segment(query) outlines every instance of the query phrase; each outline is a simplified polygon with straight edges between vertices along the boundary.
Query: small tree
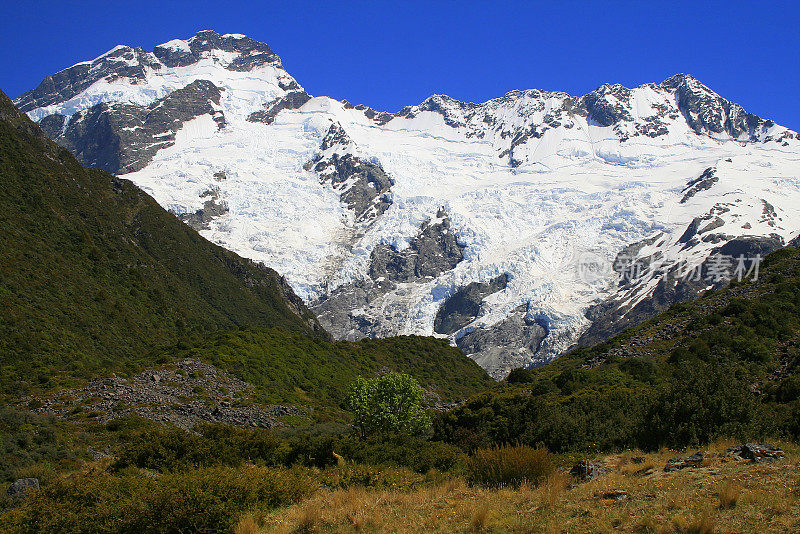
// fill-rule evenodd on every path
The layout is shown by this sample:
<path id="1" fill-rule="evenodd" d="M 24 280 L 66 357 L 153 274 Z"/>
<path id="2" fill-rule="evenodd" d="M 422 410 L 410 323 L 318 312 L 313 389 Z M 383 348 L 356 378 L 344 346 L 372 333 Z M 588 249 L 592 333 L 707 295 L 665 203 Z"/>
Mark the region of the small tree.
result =
<path id="1" fill-rule="evenodd" d="M 426 432 L 431 427 L 431 418 L 422 406 L 423 392 L 417 381 L 410 375 L 392 372 L 369 379 L 358 377 L 351 386 L 346 403 L 347 409 L 354 414 L 354 425 L 362 437 L 383 433 L 396 433 L 416 435 Z"/>

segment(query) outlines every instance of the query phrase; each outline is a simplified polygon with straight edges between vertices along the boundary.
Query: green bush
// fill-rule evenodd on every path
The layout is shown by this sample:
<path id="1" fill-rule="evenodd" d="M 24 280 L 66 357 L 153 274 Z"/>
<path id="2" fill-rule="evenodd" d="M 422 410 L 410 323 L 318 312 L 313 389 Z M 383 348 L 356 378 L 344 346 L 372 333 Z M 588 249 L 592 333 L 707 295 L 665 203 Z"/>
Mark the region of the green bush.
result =
<path id="1" fill-rule="evenodd" d="M 418 473 L 426 473 L 431 470 L 450 471 L 462 467 L 465 454 L 456 446 L 412 436 L 392 435 L 362 439 L 340 428 L 316 436 L 307 431 L 296 431 L 286 436 L 280 436 L 272 431 L 260 429 L 243 429 L 220 424 L 199 426 L 192 432 L 130 420 L 108 426 L 118 431 L 113 439 L 121 443 L 112 467 L 116 472 L 132 466 L 162 472 L 195 467 L 225 466 L 236 467 L 246 463 L 268 466 L 286 466 L 299 465 L 322 468 L 338 464 L 337 456 L 348 462 L 379 466 L 406 467 Z"/>
<path id="2" fill-rule="evenodd" d="M 119 469 L 127 467 L 136 467 L 165 472 L 179 468 L 190 467 L 222 465 L 235 467 L 247 462 L 251 462 L 266 465 L 279 465 L 285 463 L 285 444 L 270 431 L 258 429 L 245 429 L 219 424 L 198 426 L 193 433 L 178 428 L 150 426 L 119 437 L 124 442 L 112 467 Z"/>
<path id="3" fill-rule="evenodd" d="M 536 485 L 553 472 L 555 468 L 551 454 L 545 449 L 536 449 L 521 445 L 505 445 L 484 449 L 478 449 L 466 462 L 467 478 L 470 483 L 491 487 L 502 487 L 506 486 L 517 487 L 524 483 Z"/>
<path id="4" fill-rule="evenodd" d="M 350 437 L 343 437 L 334 444 L 334 450 L 348 461 L 372 465 L 397 466 L 406 467 L 420 473 L 425 473 L 433 469 L 440 471 L 450 471 L 463 466 L 465 454 L 457 447 L 453 445 L 435 441 L 429 441 L 419 438 L 400 436 L 394 436 L 381 439 L 373 439 L 363 440 Z"/>
<path id="5" fill-rule="evenodd" d="M 75 534 L 105 532 L 159 533 L 198 532 L 229 532 L 243 512 L 254 509 L 275 507 L 300 501 L 318 488 L 318 484 L 307 471 L 300 469 L 273 469 L 249 466 L 236 469 L 220 467 L 189 470 L 152 477 L 130 472 L 115 476 L 102 472 L 87 472 L 53 481 L 30 497 L 17 509 L 7 513 L 0 520 L 8 532 L 31 533 L 47 532 Z"/>
<path id="6" fill-rule="evenodd" d="M 782 402 L 791 402 L 800 399 L 800 375 L 794 375 L 784 380 L 779 384 L 777 393 L 778 399 Z"/>
<path id="7" fill-rule="evenodd" d="M 21 470 L 31 469 L 36 467 L 50 469 L 54 465 L 75 466 L 79 461 L 75 448 L 68 443 L 64 423 L 52 417 L 39 415 L 0 406 L 0 481 L 10 482 L 19 477 Z"/>
<path id="8" fill-rule="evenodd" d="M 418 382 L 410 375 L 392 372 L 368 379 L 360 377 L 351 385 L 346 402 L 347 409 L 353 413 L 353 424 L 362 437 L 379 434 L 396 433 L 411 435 L 418 435 L 424 433 L 430 428 L 431 422 L 430 417 L 423 408 L 423 392 Z"/>

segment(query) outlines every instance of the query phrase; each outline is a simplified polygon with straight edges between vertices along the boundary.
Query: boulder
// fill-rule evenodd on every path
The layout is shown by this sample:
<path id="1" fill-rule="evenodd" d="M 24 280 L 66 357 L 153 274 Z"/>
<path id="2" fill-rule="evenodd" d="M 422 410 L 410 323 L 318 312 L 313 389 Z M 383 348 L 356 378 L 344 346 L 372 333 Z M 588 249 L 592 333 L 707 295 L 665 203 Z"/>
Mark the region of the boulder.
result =
<path id="1" fill-rule="evenodd" d="M 684 458 L 679 457 L 670 459 L 667 463 L 664 469 L 665 472 L 671 472 L 693 467 L 701 467 L 705 457 L 704 453 L 699 451 L 694 454 Z"/>
<path id="2" fill-rule="evenodd" d="M 784 457 L 784 452 L 773 445 L 766 443 L 748 443 L 739 445 L 727 449 L 727 453 L 741 459 L 745 459 L 754 462 L 767 462 L 776 460 Z"/>
<path id="3" fill-rule="evenodd" d="M 586 460 L 576 463 L 570 470 L 570 474 L 574 477 L 582 481 L 588 481 L 596 478 L 600 476 L 602 472 L 602 468 L 600 464 L 590 462 Z"/>
<path id="4" fill-rule="evenodd" d="M 628 499 L 629 496 L 627 492 L 623 490 L 613 490 L 605 492 L 601 495 L 601 499 L 612 501 L 622 501 Z"/>
<path id="5" fill-rule="evenodd" d="M 7 495 L 15 499 L 24 498 L 27 494 L 40 488 L 40 484 L 38 478 L 21 478 L 12 483 L 7 490 Z"/>

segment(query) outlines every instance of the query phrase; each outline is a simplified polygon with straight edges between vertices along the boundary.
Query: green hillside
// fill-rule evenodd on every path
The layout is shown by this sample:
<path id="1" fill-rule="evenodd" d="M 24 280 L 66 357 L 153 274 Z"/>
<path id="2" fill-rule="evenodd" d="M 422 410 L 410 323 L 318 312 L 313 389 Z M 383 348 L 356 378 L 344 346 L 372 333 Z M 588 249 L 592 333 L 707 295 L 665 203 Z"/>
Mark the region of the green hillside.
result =
<path id="1" fill-rule="evenodd" d="M 515 371 L 495 389 L 475 397 L 436 422 L 438 435 L 467 449 L 502 442 L 543 444 L 553 451 L 584 450 L 615 450 L 633 447 L 656 449 L 662 446 L 683 447 L 708 443 L 716 438 L 799 437 L 800 426 L 800 249 L 786 248 L 769 255 L 762 264 L 759 280 L 736 283 L 692 302 L 676 305 L 666 312 L 598 346 L 576 350 L 539 369 Z"/>
<path id="2" fill-rule="evenodd" d="M 459 351 L 436 339 L 416 338 L 334 344 L 278 273 L 211 244 L 160 206 L 132 183 L 95 169 L 85 169 L 65 150 L 52 143 L 0 92 L 0 309 L 0 393 L 8 398 L 70 386 L 90 377 L 116 372 L 128 373 L 188 355 L 209 361 L 261 386 L 259 397 L 264 401 L 338 403 L 347 384 L 359 373 L 373 373 L 384 367 L 410 372 L 445 397 L 468 396 L 491 382 L 482 370 Z"/>
<path id="3" fill-rule="evenodd" d="M 382 339 L 367 339 L 357 342 L 332 342 L 275 329 L 221 331 L 213 334 L 193 348 L 182 351 L 169 351 L 174 355 L 199 359 L 230 371 L 261 388 L 257 399 L 267 403 L 311 403 L 323 408 L 338 407 L 344 399 L 348 386 L 359 376 L 370 376 L 386 370 L 407 372 L 418 379 L 423 387 L 442 400 L 448 402 L 462 399 L 492 386 L 494 382 L 477 364 L 464 356 L 460 349 L 450 346 L 447 340 L 416 336 L 405 336 Z"/>

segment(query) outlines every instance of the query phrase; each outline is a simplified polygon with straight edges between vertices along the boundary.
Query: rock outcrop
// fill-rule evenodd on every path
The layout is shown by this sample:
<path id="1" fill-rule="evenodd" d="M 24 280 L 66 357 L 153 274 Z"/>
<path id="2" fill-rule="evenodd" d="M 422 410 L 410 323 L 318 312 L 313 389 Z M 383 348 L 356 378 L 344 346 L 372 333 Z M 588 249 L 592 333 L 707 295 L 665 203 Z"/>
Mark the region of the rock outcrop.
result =
<path id="1" fill-rule="evenodd" d="M 437 219 L 423 223 L 419 234 L 411 240 L 407 248 L 398 250 L 390 245 L 381 244 L 373 249 L 371 256 L 369 275 L 374 281 L 384 279 L 394 282 L 406 282 L 435 277 L 454 268 L 464 257 L 464 246 L 458 243 L 455 235 L 451 230 L 451 223 L 444 210 L 437 212 Z"/>
<path id="2" fill-rule="evenodd" d="M 38 123 L 49 137 L 72 152 L 84 166 L 98 167 L 114 174 L 122 174 L 138 170 L 146 166 L 157 152 L 174 144 L 176 134 L 186 122 L 206 114 L 210 115 L 218 128 L 225 127 L 225 117 L 219 106 L 221 92 L 211 81 L 198 80 L 147 106 L 125 103 L 102 103 L 68 117 L 58 114 L 49 115 Z"/>
<path id="3" fill-rule="evenodd" d="M 506 288 L 509 275 L 503 274 L 488 282 L 473 282 L 460 289 L 443 303 L 436 315 L 434 322 L 434 332 L 441 334 L 453 334 L 477 318 L 483 299 L 490 295 Z"/>
<path id="4" fill-rule="evenodd" d="M 534 360 L 540 345 L 549 333 L 545 325 L 539 324 L 528 316 L 526 306 L 522 306 L 516 309 L 510 316 L 496 324 L 485 328 L 475 329 L 463 335 L 456 340 L 457 346 L 480 365 L 494 378 L 499 380 L 507 374 L 508 370 L 525 366 Z"/>
<path id="5" fill-rule="evenodd" d="M 253 386 L 228 374 L 211 365 L 192 359 L 185 359 L 174 364 L 144 371 L 127 380 L 116 376 L 94 379 L 85 387 L 63 392 L 48 398 L 38 399 L 40 405 L 34 412 L 67 418 L 77 413 L 88 414 L 90 418 L 100 423 L 132 414 L 159 422 L 172 424 L 187 430 L 202 422 L 219 423 L 248 427 L 271 428 L 280 424 L 279 419 L 284 416 L 302 414 L 295 406 L 254 406 L 248 400 Z"/>

